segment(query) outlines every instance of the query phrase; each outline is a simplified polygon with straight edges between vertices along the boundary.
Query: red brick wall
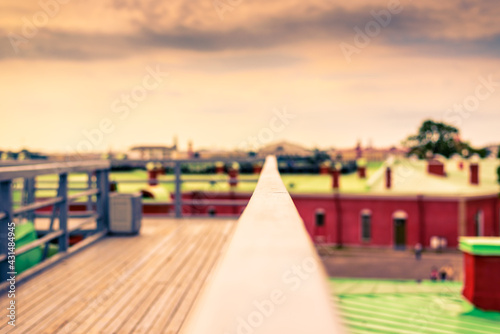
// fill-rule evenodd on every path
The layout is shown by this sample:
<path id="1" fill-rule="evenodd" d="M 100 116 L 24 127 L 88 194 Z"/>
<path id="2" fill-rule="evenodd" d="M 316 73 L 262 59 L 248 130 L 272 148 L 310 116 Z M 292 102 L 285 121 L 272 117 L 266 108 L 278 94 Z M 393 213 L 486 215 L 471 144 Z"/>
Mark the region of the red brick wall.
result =
<path id="1" fill-rule="evenodd" d="M 333 195 L 292 195 L 293 200 L 308 232 L 315 241 L 319 235 L 328 243 L 336 243 L 341 242 L 346 245 L 389 246 L 394 244 L 393 213 L 399 210 L 405 211 L 408 216 L 407 223 L 407 247 L 413 247 L 418 241 L 428 248 L 432 236 L 446 237 L 449 247 L 456 247 L 458 243 L 458 199 L 425 198 L 420 202 L 417 196 L 404 197 L 342 196 L 339 205 L 341 213 L 341 235 L 339 229 L 337 213 L 337 205 Z M 478 209 L 482 209 L 484 213 L 485 229 L 485 235 L 498 235 L 498 223 L 499 199 L 495 197 L 477 199 L 471 199 L 466 201 L 467 227 L 467 235 L 474 235 L 474 216 Z M 372 213 L 372 237 L 370 241 L 362 241 L 361 236 L 360 214 L 363 209 L 369 209 Z M 227 193 L 205 194 L 200 199 L 210 200 L 221 199 L 229 199 L 248 200 L 251 195 L 238 193 L 231 195 Z M 207 214 L 209 206 L 203 205 L 191 205 L 183 207 L 183 213 L 188 215 Z M 215 206 L 217 215 L 240 214 L 245 207 L 241 205 L 237 207 L 221 206 Z M 316 227 L 315 220 L 315 214 L 318 209 L 323 209 L 325 213 L 325 226 L 320 228 Z M 192 193 L 183 194 L 183 200 L 192 198 Z"/>
<path id="2" fill-rule="evenodd" d="M 467 236 L 475 236 L 475 216 L 478 211 L 481 210 L 483 211 L 484 221 L 484 236 L 499 236 L 499 227 L 498 223 L 499 207 L 499 198 L 483 198 L 481 199 L 469 200 L 466 205 L 467 211 Z"/>

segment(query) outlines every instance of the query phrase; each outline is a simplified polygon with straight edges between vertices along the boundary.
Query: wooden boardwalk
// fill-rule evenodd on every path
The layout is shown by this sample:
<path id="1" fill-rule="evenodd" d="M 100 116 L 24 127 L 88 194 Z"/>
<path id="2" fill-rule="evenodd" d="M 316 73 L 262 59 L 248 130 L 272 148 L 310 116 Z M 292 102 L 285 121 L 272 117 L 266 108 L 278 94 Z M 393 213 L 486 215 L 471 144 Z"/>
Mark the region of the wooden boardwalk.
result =
<path id="1" fill-rule="evenodd" d="M 16 328 L 7 324 L 8 318 L 4 317 L 0 325 L 0 333 L 71 333 L 178 333 L 199 292 L 233 232 L 236 221 L 219 219 L 144 219 L 141 235 L 134 237 L 108 237 L 72 256 L 28 281 L 17 286 L 16 297 L 17 314 Z M 9 300 L 4 292 L 0 300 L 0 307 L 6 311 Z"/>

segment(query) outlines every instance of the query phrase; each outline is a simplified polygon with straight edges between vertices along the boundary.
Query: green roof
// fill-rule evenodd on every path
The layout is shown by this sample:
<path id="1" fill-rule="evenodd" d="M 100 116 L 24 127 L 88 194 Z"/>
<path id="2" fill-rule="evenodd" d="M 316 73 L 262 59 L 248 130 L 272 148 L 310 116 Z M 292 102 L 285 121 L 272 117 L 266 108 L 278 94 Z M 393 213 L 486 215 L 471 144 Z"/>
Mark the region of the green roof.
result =
<path id="1" fill-rule="evenodd" d="M 499 187 L 496 181 L 496 169 L 500 161 L 495 159 L 483 159 L 480 163 L 480 186 L 470 185 L 468 179 L 469 175 L 467 161 L 463 170 L 459 170 L 457 162 L 452 160 L 446 160 L 446 166 L 447 178 L 428 174 L 426 170 L 427 162 L 422 160 L 399 159 L 394 161 L 392 168 L 393 181 L 391 190 L 385 189 L 385 172 L 386 164 L 381 162 L 367 162 L 367 179 L 360 179 L 356 173 L 346 174 L 341 175 L 340 184 L 340 194 L 370 194 L 378 196 L 383 195 L 413 195 L 420 194 L 438 196 L 451 196 L 464 195 L 468 196 L 493 194 L 498 193 Z M 331 175 L 305 174 L 281 174 L 283 182 L 291 194 L 322 194 L 329 195 L 335 192 L 332 188 L 332 179 Z M 191 180 L 208 178 L 214 180 L 224 181 L 219 183 L 197 182 L 183 182 L 182 187 L 183 191 L 197 190 L 211 192 L 226 192 L 230 190 L 227 175 L 205 175 L 185 174 L 181 176 L 185 180 Z M 136 192 L 147 187 L 147 172 L 143 170 L 124 172 L 112 172 L 110 178 L 115 181 L 128 180 L 140 180 L 144 183 L 119 183 L 119 192 Z M 240 182 L 234 191 L 242 193 L 252 193 L 257 183 L 249 182 Z M 81 186 L 86 184 L 87 174 L 76 174 L 70 176 L 70 183 L 79 182 Z M 43 175 L 36 180 L 53 181 L 52 187 L 57 185 L 57 175 Z M 37 197 L 55 196 L 56 191 L 37 191 Z M 240 174 L 240 180 L 258 179 L 258 175 Z M 159 175 L 160 180 L 174 180 L 174 174 Z M 160 185 L 170 192 L 174 191 L 174 183 Z M 15 192 L 16 198 L 20 198 L 20 193 Z"/>
<path id="2" fill-rule="evenodd" d="M 389 190 L 385 189 L 385 173 L 381 170 L 373 175 L 368 174 L 369 178 L 370 192 L 373 193 L 386 194 L 409 195 L 417 193 L 427 195 L 469 195 L 482 195 L 498 193 L 499 187 L 496 181 L 496 168 L 500 165 L 500 161 L 496 159 L 484 159 L 479 162 L 480 181 L 480 185 L 471 185 L 469 179 L 469 169 L 468 162 L 464 162 L 464 166 L 461 171 L 458 167 L 458 162 L 451 159 L 445 161 L 445 169 L 447 176 L 443 177 L 442 176 L 432 175 L 427 172 L 427 161 L 423 160 L 405 159 L 400 158 L 394 161 L 392 165 L 392 188 Z"/>
<path id="3" fill-rule="evenodd" d="M 476 309 L 461 296 L 462 284 L 458 282 L 438 282 L 424 281 L 420 283 L 412 281 L 361 279 L 342 279 L 334 278 L 330 279 L 333 295 L 346 326 L 350 333 L 358 334 L 381 333 L 388 334 L 401 333 L 405 334 L 428 333 L 451 333 L 474 334 L 498 333 L 500 326 L 500 312 L 486 312 Z"/>
<path id="4" fill-rule="evenodd" d="M 500 256 L 500 237 L 460 237 L 459 242 L 459 249 L 463 251 L 474 255 L 489 256 Z"/>

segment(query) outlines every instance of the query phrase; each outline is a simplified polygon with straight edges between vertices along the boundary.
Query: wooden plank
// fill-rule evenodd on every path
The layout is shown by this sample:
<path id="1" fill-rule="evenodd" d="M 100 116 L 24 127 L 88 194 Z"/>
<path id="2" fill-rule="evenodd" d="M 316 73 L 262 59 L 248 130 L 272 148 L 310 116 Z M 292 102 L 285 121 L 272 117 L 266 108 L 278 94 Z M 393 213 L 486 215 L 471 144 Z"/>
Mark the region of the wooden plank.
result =
<path id="1" fill-rule="evenodd" d="M 179 297 L 174 299 L 174 308 L 175 312 L 171 312 L 171 315 L 166 322 L 167 317 L 163 314 L 156 326 L 143 333 L 158 332 L 155 328 L 161 328 L 161 333 L 177 333 L 182 325 L 197 296 L 207 277 L 211 271 L 216 260 L 219 258 L 221 250 L 227 240 L 224 230 L 213 247 L 213 251 L 207 252 L 199 265 L 197 270 L 191 271 L 189 277 L 185 280 L 190 284 L 185 284 L 182 290 L 178 290 Z M 141 331 L 136 331 L 134 332 L 138 333 Z"/>
<path id="2" fill-rule="evenodd" d="M 157 328 L 165 327 L 165 324 L 170 322 L 173 316 L 182 313 L 180 316 L 185 317 L 188 313 L 178 308 L 183 304 L 183 297 L 187 291 L 194 285 L 195 281 L 203 278 L 197 275 L 201 269 L 212 265 L 208 259 L 215 255 L 218 256 L 218 250 L 220 250 L 220 244 L 223 244 L 227 241 L 224 235 L 225 227 L 221 223 L 217 222 L 218 228 L 213 234 L 209 245 L 203 249 L 202 246 L 193 258 L 195 262 L 188 268 L 184 269 L 182 275 L 178 276 L 175 282 L 170 283 L 166 288 L 164 292 L 155 302 L 137 324 L 132 333 L 146 333 L 163 332 Z"/>
<path id="3" fill-rule="evenodd" d="M 190 281 L 186 279 L 187 273 L 195 271 L 200 258 L 210 250 L 216 238 L 215 236 L 216 226 L 212 225 L 210 230 L 200 234 L 199 238 L 194 247 L 192 247 L 183 260 L 176 264 L 176 268 L 170 268 L 159 273 L 158 277 L 151 280 L 152 290 L 156 290 L 158 294 L 146 293 L 148 297 L 133 306 L 131 304 L 127 305 L 127 312 L 122 312 L 123 315 L 128 314 L 121 320 L 121 324 L 118 330 L 115 330 L 109 326 L 101 329 L 106 332 L 115 332 L 119 334 L 134 332 L 134 329 L 141 320 L 144 317 L 149 313 L 157 298 L 163 294 L 168 286 L 175 287 L 175 291 L 182 291 L 184 283 L 189 285 Z M 170 313 L 168 309 L 164 309 L 165 316 Z M 171 300 L 178 300 L 177 295 Z"/>
<path id="4" fill-rule="evenodd" d="M 67 295 L 63 293 L 58 291 L 58 293 L 54 296 L 48 300 L 45 300 L 44 304 L 39 306 L 43 308 L 36 311 L 30 308 L 31 313 L 30 313 L 29 317 L 17 319 L 25 319 L 16 326 L 15 330 L 24 330 L 29 333 L 32 333 L 36 328 L 40 319 L 46 319 L 51 317 L 51 312 L 59 306 L 58 300 L 61 300 L 62 298 L 66 298 Z M 51 260 L 58 261 L 57 257 L 61 256 L 61 257 L 69 255 L 67 254 L 58 254 L 41 264 L 41 266 L 47 266 L 51 265 Z M 87 243 L 85 241 L 81 242 L 79 246 L 74 246 L 77 247 L 82 248 L 86 246 L 86 244 L 92 242 L 97 238 L 99 238 L 102 236 L 96 235 L 95 236 L 87 238 Z M 30 270 L 26 271 L 26 275 L 31 275 Z M 82 281 L 82 285 L 86 282 Z M 77 249 L 73 251 L 79 251 Z M 9 334 L 12 331 L 8 331 Z"/>
<path id="5" fill-rule="evenodd" d="M 194 304 L 195 301 L 198 297 L 201 290 L 206 283 L 209 276 L 212 272 L 213 268 L 219 259 L 224 250 L 224 246 L 227 244 L 227 240 L 232 233 L 235 224 L 231 224 L 230 226 L 227 226 L 223 234 L 224 238 L 220 238 L 220 243 L 218 246 L 218 251 L 212 253 L 210 257 L 206 261 L 206 265 L 198 271 L 193 280 L 193 285 L 187 291 L 186 295 L 175 316 L 166 329 L 168 333 L 178 333 L 185 321 L 189 312 Z"/>
<path id="6" fill-rule="evenodd" d="M 202 242 L 203 238 L 207 236 L 205 229 L 199 229 L 194 235 L 190 235 L 187 242 L 183 245 L 183 249 L 179 252 L 177 256 L 170 258 L 166 258 L 163 263 L 156 262 L 157 266 L 152 268 L 149 275 L 141 275 L 139 282 L 135 282 L 129 287 L 127 287 L 126 292 L 118 295 L 118 302 L 114 302 L 112 306 L 106 309 L 106 312 L 101 315 L 89 328 L 85 328 L 85 332 L 98 332 L 103 331 L 110 321 L 120 316 L 122 326 L 126 324 L 130 317 L 135 318 L 129 313 L 135 311 L 139 313 L 144 310 L 142 304 L 147 297 L 151 295 L 150 291 L 159 277 L 171 277 L 177 274 L 177 272 L 189 259 L 191 255 L 195 250 L 198 243 Z M 195 232 L 193 229 L 188 229 L 187 232 Z"/>
<path id="7" fill-rule="evenodd" d="M 231 233 L 235 222 L 197 219 L 186 221 L 175 220 L 163 221 L 155 219 L 143 222 L 143 231 L 139 237 L 126 237 L 108 238 L 78 254 L 63 261 L 30 280 L 18 285 L 18 325 L 14 328 L 0 324 L 0 333 L 87 333 L 136 332 L 153 333 L 151 329 L 155 322 L 162 326 L 173 321 L 177 328 L 181 325 L 213 263 L 217 260 Z M 6 296 L 1 296 L 0 303 L 3 307 L 8 300 Z M 170 241 L 164 241 L 170 236 Z"/>
<path id="8" fill-rule="evenodd" d="M 112 243 L 110 237 L 101 241 L 98 247 L 92 247 L 85 251 L 75 255 L 75 260 L 70 262 L 67 259 L 62 261 L 60 264 L 51 268 L 43 275 L 38 276 L 34 281 L 23 286 L 22 292 L 25 293 L 32 291 L 36 291 L 35 295 L 39 295 L 42 288 L 45 292 L 46 287 L 52 285 L 58 281 L 57 277 L 64 276 L 65 278 L 65 283 L 69 277 L 77 274 L 80 268 L 84 268 L 90 265 L 94 265 L 98 266 L 100 265 L 98 261 L 103 261 L 107 256 L 111 255 L 113 250 L 120 251 Z"/>
<path id="9" fill-rule="evenodd" d="M 71 332 L 77 330 L 87 334 L 94 323 L 103 319 L 116 304 L 130 294 L 131 287 L 135 292 L 143 280 L 151 277 L 157 269 L 157 266 L 162 264 L 161 258 L 167 259 L 170 257 L 177 257 L 180 250 L 189 243 L 184 230 L 179 230 L 179 235 L 176 236 L 176 240 L 171 244 L 167 243 L 168 240 L 159 243 L 144 256 L 130 269 L 122 277 L 121 284 L 112 287 L 111 293 L 104 298 L 99 304 L 94 307 L 85 307 L 72 319 L 72 323 L 67 325 L 60 329 L 61 332 Z M 165 248 L 165 252 L 159 252 L 161 248 Z"/>
<path id="10" fill-rule="evenodd" d="M 45 320 L 50 319 L 52 324 L 58 323 L 58 319 L 71 319 L 68 315 L 72 310 L 87 306 L 90 302 L 94 302 L 98 301 L 98 296 L 106 290 L 108 286 L 114 283 L 117 276 L 122 272 L 127 270 L 137 261 L 139 261 L 142 253 L 130 251 L 136 243 L 144 247 L 151 243 L 150 238 L 144 238 L 143 242 L 134 241 L 135 238 L 118 238 L 112 241 L 114 248 L 118 250 L 117 256 L 105 261 L 98 261 L 101 268 L 93 274 L 86 276 L 84 280 L 75 286 L 68 284 L 61 284 L 58 288 L 65 291 L 58 293 L 64 297 L 64 300 L 52 301 L 49 306 L 52 310 L 47 317 L 42 317 L 43 320 L 37 323 L 37 329 L 42 329 L 45 325 Z M 125 245 L 122 241 L 126 241 Z M 125 253 L 123 249 L 127 250 Z"/>
<path id="11" fill-rule="evenodd" d="M 75 290 L 76 284 L 84 280 L 92 280 L 92 274 L 96 274 L 100 270 L 104 269 L 103 263 L 114 260 L 119 253 L 119 248 L 110 243 L 106 243 L 104 239 L 103 244 L 98 245 L 97 249 L 88 249 L 94 251 L 98 249 L 100 252 L 81 252 L 82 256 L 75 256 L 75 259 L 71 261 L 65 260 L 52 268 L 43 275 L 37 276 L 35 280 L 29 284 L 24 284 L 20 290 L 21 296 L 29 303 L 23 303 L 28 309 L 32 310 L 32 306 L 30 302 L 34 305 L 39 304 L 43 304 L 43 300 L 63 291 L 66 287 L 70 290 Z M 84 256 L 91 253 L 94 257 Z M 64 277 L 64 281 L 60 282 L 60 277 Z M 130 244 L 122 244 L 126 247 Z"/>
<path id="12" fill-rule="evenodd" d="M 70 299 L 63 302 L 49 315 L 56 320 L 49 321 L 51 326 L 43 331 L 45 332 L 54 332 L 58 328 L 66 324 L 68 332 L 72 332 L 78 324 L 77 315 L 86 310 L 91 313 L 111 294 L 115 292 L 114 286 L 125 279 L 121 278 L 129 272 L 135 272 L 135 267 L 137 262 L 141 261 L 142 252 L 133 251 L 136 247 L 133 242 L 127 248 L 123 248 L 122 242 L 114 247 L 121 249 L 121 254 L 119 253 L 117 257 L 108 262 L 101 263 L 101 267 L 105 268 L 94 277 L 87 279 L 86 283 L 78 289 L 74 289 L 73 294 Z M 41 330 L 50 324 L 45 321 L 37 323 L 37 329 Z M 149 238 L 141 243 L 135 242 L 144 248 L 151 244 Z M 167 235 L 167 239 L 175 236 L 175 232 Z M 133 241 L 133 237 L 129 240 Z"/>

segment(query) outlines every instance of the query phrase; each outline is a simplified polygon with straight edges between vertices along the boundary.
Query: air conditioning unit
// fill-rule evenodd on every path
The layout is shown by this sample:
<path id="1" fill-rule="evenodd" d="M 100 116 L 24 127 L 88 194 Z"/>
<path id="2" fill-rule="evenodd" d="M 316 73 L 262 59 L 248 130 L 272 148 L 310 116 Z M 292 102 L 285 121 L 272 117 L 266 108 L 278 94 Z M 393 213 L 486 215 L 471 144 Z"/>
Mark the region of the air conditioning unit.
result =
<path id="1" fill-rule="evenodd" d="M 109 198 L 110 218 L 110 232 L 116 234 L 138 234 L 141 228 L 142 212 L 142 199 L 140 193 L 134 194 L 111 193 Z"/>

